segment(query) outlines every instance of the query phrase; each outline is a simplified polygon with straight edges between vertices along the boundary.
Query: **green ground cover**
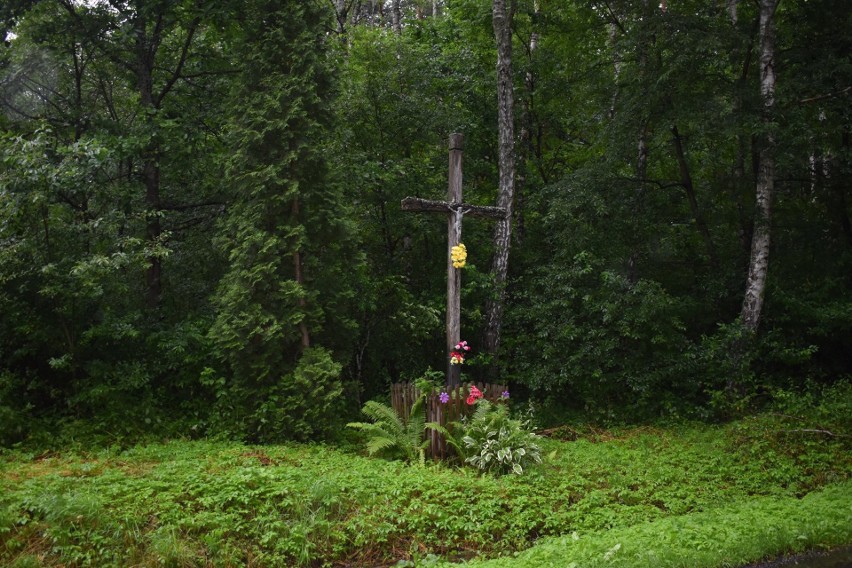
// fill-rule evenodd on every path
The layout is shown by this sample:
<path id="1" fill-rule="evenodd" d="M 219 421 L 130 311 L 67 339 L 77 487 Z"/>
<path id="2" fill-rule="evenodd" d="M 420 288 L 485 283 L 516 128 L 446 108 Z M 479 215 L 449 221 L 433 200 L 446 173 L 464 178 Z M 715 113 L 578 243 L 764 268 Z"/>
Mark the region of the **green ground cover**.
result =
<path id="1" fill-rule="evenodd" d="M 846 483 L 828 487 L 799 499 L 792 497 L 758 497 L 702 512 L 664 518 L 651 522 L 609 530 L 544 539 L 528 551 L 509 557 L 468 563 L 469 568 L 546 568 L 550 567 L 569 568 L 701 568 L 738 567 L 771 556 L 813 549 L 837 547 L 852 542 L 852 485 Z"/>
<path id="2" fill-rule="evenodd" d="M 852 457 L 848 435 L 827 429 L 802 428 L 788 417 L 768 414 L 723 426 L 689 425 L 609 431 L 576 428 L 578 440 L 543 440 L 544 463 L 522 476 L 491 477 L 438 465 L 415 466 L 369 458 L 328 446 L 287 445 L 255 447 L 232 442 L 180 441 L 92 451 L 29 453 L 21 449 L 0 454 L 0 565 L 22 566 L 378 566 L 405 560 L 428 566 L 439 558 L 454 561 L 490 556 L 494 566 L 570 566 L 726 566 L 780 552 L 852 542 Z"/>

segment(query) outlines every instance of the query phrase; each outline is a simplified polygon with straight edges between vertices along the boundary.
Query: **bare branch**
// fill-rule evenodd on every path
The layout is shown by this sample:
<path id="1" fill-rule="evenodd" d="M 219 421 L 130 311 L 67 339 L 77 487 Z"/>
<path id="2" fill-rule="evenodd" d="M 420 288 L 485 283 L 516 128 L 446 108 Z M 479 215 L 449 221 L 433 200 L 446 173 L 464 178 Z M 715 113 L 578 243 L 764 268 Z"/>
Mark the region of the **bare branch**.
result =
<path id="1" fill-rule="evenodd" d="M 172 75 L 162 89 L 156 99 L 155 105 L 158 109 L 163 99 L 173 86 L 178 79 L 181 78 L 181 73 L 186 61 L 189 48 L 198 25 L 200 22 L 200 18 L 196 17 L 190 24 L 185 41 L 182 47 L 181 54 L 178 62 Z"/>
<path id="2" fill-rule="evenodd" d="M 605 2 L 603 3 L 609 15 L 610 22 L 617 26 L 622 33 L 622 34 L 627 35 L 627 31 L 621 22 L 616 15 L 609 2 Z"/>
<path id="3" fill-rule="evenodd" d="M 799 104 L 804 104 L 818 101 L 822 100 L 841 96 L 852 92 L 852 86 L 848 86 L 845 88 L 835 92 L 799 100 Z"/>
<path id="4" fill-rule="evenodd" d="M 813 433 L 824 434 L 833 437 L 849 437 L 841 434 L 836 434 L 832 432 L 827 430 L 817 429 L 811 429 L 803 428 L 801 429 L 784 430 L 787 432 L 793 433 L 791 432 Z"/>

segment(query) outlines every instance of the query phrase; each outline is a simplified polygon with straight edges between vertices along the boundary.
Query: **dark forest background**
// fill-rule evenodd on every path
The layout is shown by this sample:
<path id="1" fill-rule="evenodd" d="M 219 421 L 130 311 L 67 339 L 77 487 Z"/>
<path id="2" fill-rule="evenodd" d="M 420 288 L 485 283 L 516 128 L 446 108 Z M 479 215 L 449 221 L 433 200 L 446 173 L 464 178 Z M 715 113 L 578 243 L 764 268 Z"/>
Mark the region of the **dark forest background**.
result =
<path id="1" fill-rule="evenodd" d="M 9 444 L 51 431 L 69 437 L 92 431 L 115 437 L 222 434 L 258 442 L 331 436 L 369 400 L 386 396 L 390 384 L 444 369 L 445 219 L 401 212 L 402 197 L 446 198 L 447 136 L 464 133 L 464 198 L 479 205 L 495 205 L 499 185 L 498 76 L 492 1 L 312 1 L 10 0 L 0 6 L 4 42 L 0 54 L 0 443 Z M 475 349 L 466 377 L 509 382 L 513 401 L 530 403 L 545 423 L 580 414 L 590 420 L 723 419 L 761 408 L 778 398 L 816 396 L 848 381 L 852 372 L 852 103 L 852 6 L 845 0 L 669 1 L 510 1 L 515 167 L 511 250 L 506 288 L 496 288 L 490 264 L 495 248 L 491 222 L 465 222 L 468 265 L 463 272 L 462 335 Z M 758 318 L 744 305 L 756 234 L 768 237 L 768 265 Z M 504 296 L 499 349 L 483 350 L 487 306 Z M 762 58 L 770 46 L 775 83 L 769 95 Z"/>

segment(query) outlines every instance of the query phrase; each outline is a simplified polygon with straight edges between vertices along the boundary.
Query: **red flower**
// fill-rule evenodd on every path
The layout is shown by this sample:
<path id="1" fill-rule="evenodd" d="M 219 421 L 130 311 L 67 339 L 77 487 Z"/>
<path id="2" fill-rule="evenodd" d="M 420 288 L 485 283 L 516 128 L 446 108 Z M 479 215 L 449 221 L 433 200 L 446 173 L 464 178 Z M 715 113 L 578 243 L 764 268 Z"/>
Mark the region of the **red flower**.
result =
<path id="1" fill-rule="evenodd" d="M 479 399 L 483 397 L 483 393 L 474 385 L 471 385 L 470 390 L 470 397 L 471 397 L 475 399 Z"/>
<path id="2" fill-rule="evenodd" d="M 471 395 L 466 399 L 466 403 L 469 405 L 474 405 L 477 399 L 472 395 Z"/>

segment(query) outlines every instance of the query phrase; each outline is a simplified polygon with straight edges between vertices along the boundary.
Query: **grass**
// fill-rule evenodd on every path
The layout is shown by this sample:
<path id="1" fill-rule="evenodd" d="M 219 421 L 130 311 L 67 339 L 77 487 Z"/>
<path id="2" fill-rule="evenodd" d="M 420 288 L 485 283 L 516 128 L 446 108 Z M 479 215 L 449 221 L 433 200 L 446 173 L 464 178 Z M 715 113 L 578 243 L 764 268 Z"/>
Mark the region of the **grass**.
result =
<path id="1" fill-rule="evenodd" d="M 810 547 L 852 543 L 852 458 L 848 436 L 805 431 L 780 415 L 764 415 L 724 426 L 684 425 L 664 429 L 644 428 L 592 432 L 574 441 L 543 440 L 544 464 L 522 476 L 490 477 L 436 465 L 421 467 L 373 459 L 325 446 L 290 445 L 254 447 L 231 442 L 180 441 L 83 452 L 28 453 L 20 449 L 0 454 L 0 566 L 389 566 L 403 559 L 427 566 L 437 559 L 457 561 L 491 557 L 482 566 L 599 566 L 731 566 L 768 555 Z"/>
<path id="2" fill-rule="evenodd" d="M 759 497 L 703 512 L 665 518 L 618 529 L 544 539 L 531 549 L 506 558 L 466 563 L 467 568 L 544 568 L 548 567 L 571 568 L 703 568 L 738 567 L 771 556 L 820 548 L 827 549 L 852 543 L 852 484 L 846 483 L 832 486 L 810 494 L 802 499 L 791 497 Z"/>

